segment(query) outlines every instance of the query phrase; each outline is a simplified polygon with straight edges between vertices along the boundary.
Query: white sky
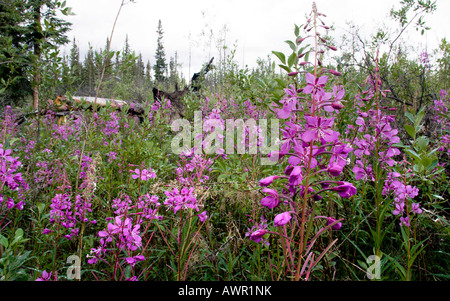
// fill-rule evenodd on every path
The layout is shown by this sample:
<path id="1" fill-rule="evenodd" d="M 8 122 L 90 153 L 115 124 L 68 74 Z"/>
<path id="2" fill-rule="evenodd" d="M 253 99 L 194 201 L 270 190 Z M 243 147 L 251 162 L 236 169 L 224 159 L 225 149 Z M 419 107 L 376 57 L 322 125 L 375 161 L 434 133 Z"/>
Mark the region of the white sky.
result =
<path id="1" fill-rule="evenodd" d="M 251 67 L 255 66 L 257 58 L 266 59 L 272 50 L 288 53 L 289 49 L 284 40 L 294 40 L 293 29 L 295 24 L 300 25 L 305 22 L 305 15 L 311 11 L 313 0 L 139 0 L 124 6 L 119 17 L 112 41 L 112 50 L 122 50 L 127 33 L 131 49 L 143 55 L 144 63 L 149 59 L 152 66 L 155 62 L 154 56 L 157 42 L 156 28 L 161 18 L 164 34 L 163 42 L 167 61 L 178 51 L 178 62 L 182 64 L 183 75 L 188 78 L 213 56 L 218 59 L 216 40 L 224 37 L 222 29 L 226 26 L 226 43 L 231 50 L 237 44 L 235 60 L 242 66 L 247 65 Z M 72 29 L 68 35 L 71 40 L 75 37 L 83 58 L 90 43 L 94 49 L 104 48 L 122 0 L 67 0 L 67 6 L 71 7 L 75 15 L 67 18 L 72 24 Z M 325 22 L 336 27 L 335 38 L 341 36 L 349 28 L 346 22 L 350 21 L 368 34 L 373 34 L 378 27 L 387 24 L 390 9 L 394 6 L 399 7 L 399 1 L 385 0 L 315 0 L 318 10 L 326 15 Z M 411 39 L 417 47 L 430 50 L 435 49 L 441 39 L 445 37 L 449 40 L 450 20 L 450 0 L 437 0 L 437 11 L 426 17 L 425 22 L 432 28 L 424 36 L 416 35 L 414 30 L 410 30 Z M 208 34 L 211 29 L 215 37 L 208 47 L 209 37 L 200 34 L 206 30 Z M 70 43 L 62 50 L 69 53 Z"/>

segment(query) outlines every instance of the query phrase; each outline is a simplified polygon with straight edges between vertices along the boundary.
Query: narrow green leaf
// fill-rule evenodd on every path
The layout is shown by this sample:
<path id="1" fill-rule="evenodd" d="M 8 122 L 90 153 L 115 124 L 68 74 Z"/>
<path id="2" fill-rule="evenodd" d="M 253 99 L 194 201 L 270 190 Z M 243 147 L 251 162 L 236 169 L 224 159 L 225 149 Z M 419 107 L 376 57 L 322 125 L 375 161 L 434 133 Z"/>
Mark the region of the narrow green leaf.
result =
<path id="1" fill-rule="evenodd" d="M 295 63 L 297 58 L 297 54 L 295 52 L 291 54 L 288 59 L 288 65 L 290 69 Z"/>
<path id="2" fill-rule="evenodd" d="M 411 122 L 413 124 L 415 123 L 415 119 L 414 115 L 409 112 L 406 112 L 405 115 Z"/>
<path id="3" fill-rule="evenodd" d="M 296 37 L 298 37 L 300 32 L 300 27 L 297 25 L 295 25 L 294 33 Z"/>
<path id="4" fill-rule="evenodd" d="M 414 127 L 408 124 L 405 124 L 404 127 L 408 134 L 414 139 L 415 139 L 416 134 L 415 129 Z"/>
<path id="5" fill-rule="evenodd" d="M 285 43 L 287 43 L 290 47 L 292 50 L 292 51 L 296 52 L 297 51 L 295 43 L 289 40 L 286 40 Z"/>
<path id="6" fill-rule="evenodd" d="M 288 67 L 284 65 L 281 65 L 280 63 L 279 67 L 283 69 L 289 73 L 290 71 L 291 73 L 291 69 Z"/>
<path id="7" fill-rule="evenodd" d="M 286 59 L 285 55 L 281 52 L 276 51 L 272 51 L 273 54 L 284 64 L 286 64 Z"/>
<path id="8" fill-rule="evenodd" d="M 415 119 L 414 126 L 416 128 L 416 132 L 418 131 L 417 129 L 419 126 L 425 114 L 425 112 L 424 108 L 425 107 L 421 108 L 417 114 Z"/>

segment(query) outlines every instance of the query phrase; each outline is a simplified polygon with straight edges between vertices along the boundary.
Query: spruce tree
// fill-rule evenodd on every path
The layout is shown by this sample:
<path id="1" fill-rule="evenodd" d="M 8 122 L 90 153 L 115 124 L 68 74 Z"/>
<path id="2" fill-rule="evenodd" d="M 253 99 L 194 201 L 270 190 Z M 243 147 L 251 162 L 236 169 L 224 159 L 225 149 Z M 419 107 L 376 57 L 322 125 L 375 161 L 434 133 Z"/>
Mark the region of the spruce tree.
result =
<path id="1" fill-rule="evenodd" d="M 59 18 L 58 13 L 65 15 L 70 14 L 70 8 L 64 6 L 66 1 L 62 2 L 55 0 L 29 0 L 24 2 L 28 12 L 26 15 L 28 18 L 28 29 L 31 34 L 29 43 L 32 45 L 33 51 L 32 57 L 33 73 L 32 87 L 33 93 L 33 108 L 38 110 L 39 95 L 42 73 L 44 69 L 42 65 L 44 63 L 42 59 L 43 50 L 57 53 L 59 46 L 69 42 L 66 33 L 70 28 L 71 23 Z"/>
<path id="2" fill-rule="evenodd" d="M 25 2 L 21 0 L 11 0 L 9 1 L 0 1 L 0 61 L 2 62 L 0 65 L 0 98 L 2 106 L 5 105 L 18 104 L 26 96 L 31 94 L 31 83 L 28 78 L 26 70 L 30 63 L 29 50 L 29 46 L 27 43 L 27 38 L 30 34 L 29 29 L 23 26 L 25 19 L 25 10 L 26 12 Z"/>
<path id="3" fill-rule="evenodd" d="M 157 47 L 156 51 L 155 58 L 156 61 L 154 66 L 155 78 L 156 82 L 161 83 L 165 82 L 165 75 L 167 72 L 167 65 L 165 56 L 165 52 L 163 44 L 163 36 L 164 32 L 163 32 L 161 20 L 159 20 L 157 31 L 158 36 L 157 41 Z"/>

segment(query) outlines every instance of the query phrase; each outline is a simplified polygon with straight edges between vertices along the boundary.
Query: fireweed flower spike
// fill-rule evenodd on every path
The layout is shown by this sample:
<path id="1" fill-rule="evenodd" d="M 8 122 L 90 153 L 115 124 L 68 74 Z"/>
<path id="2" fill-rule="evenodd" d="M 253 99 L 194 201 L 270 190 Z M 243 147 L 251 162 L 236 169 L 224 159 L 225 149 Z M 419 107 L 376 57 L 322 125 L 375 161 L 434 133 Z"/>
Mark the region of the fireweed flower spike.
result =
<path id="1" fill-rule="evenodd" d="M 353 141 L 346 143 L 340 140 L 340 133 L 335 130 L 335 118 L 343 107 L 345 92 L 342 86 L 334 86 L 332 92 L 328 91 L 326 87 L 330 76 L 342 75 L 336 71 L 322 68 L 318 54 L 324 54 L 324 47 L 335 51 L 335 47 L 323 44 L 327 41 L 320 37 L 319 27 L 328 28 L 324 25 L 317 25 L 318 13 L 314 3 L 310 19 L 303 28 L 315 41 L 315 45 L 301 54 L 315 52 L 315 57 L 312 63 L 314 72 L 306 72 L 305 77 L 306 83 L 297 83 L 301 89 L 295 90 L 292 86 L 285 90 L 285 96 L 280 102 L 282 107 L 274 106 L 274 111 L 280 119 L 284 119 L 282 146 L 278 154 L 279 164 L 283 164 L 284 170 L 284 175 L 273 175 L 260 180 L 260 187 L 266 187 L 264 192 L 269 194 L 262 198 L 261 203 L 265 210 L 276 211 L 273 226 L 278 227 L 283 226 L 289 223 L 292 227 L 279 228 L 277 234 L 287 238 L 283 245 L 283 252 L 287 261 L 286 270 L 290 273 L 294 272 L 296 281 L 303 275 L 301 271 L 307 257 L 305 246 L 310 239 L 311 232 L 308 221 L 314 217 L 316 211 L 309 207 L 318 200 L 322 202 L 327 199 L 319 194 L 325 191 L 336 192 L 343 198 L 348 198 L 356 194 L 356 187 L 351 183 L 343 181 L 330 181 L 328 177 L 336 177 L 341 176 L 345 167 L 350 163 L 349 156 L 353 149 Z M 256 242 L 262 242 L 264 234 L 273 234 L 266 227 L 253 227 L 247 236 Z M 288 179 L 280 192 L 268 188 L 277 178 Z M 329 227 L 335 230 L 339 229 L 343 226 L 336 219 L 326 217 Z M 322 189 L 315 191 L 316 186 L 322 184 Z M 306 62 L 300 64 L 299 68 L 306 66 Z M 296 70 L 301 74 L 305 71 Z M 317 43 L 320 38 L 322 43 Z M 286 162 L 285 156 L 289 157 Z"/>

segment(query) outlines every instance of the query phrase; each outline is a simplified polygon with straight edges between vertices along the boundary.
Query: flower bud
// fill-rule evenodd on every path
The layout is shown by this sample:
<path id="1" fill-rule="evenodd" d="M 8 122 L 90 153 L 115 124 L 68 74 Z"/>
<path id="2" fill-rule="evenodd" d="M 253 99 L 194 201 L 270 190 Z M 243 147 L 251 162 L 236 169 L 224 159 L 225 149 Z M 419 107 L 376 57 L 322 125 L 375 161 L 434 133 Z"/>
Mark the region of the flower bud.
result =
<path id="1" fill-rule="evenodd" d="M 333 108 L 337 110 L 339 110 L 345 107 L 344 106 L 341 102 L 334 102 L 331 104 L 332 108 Z"/>
<path id="2" fill-rule="evenodd" d="M 297 44 L 299 44 L 303 42 L 307 37 L 303 37 L 305 38 L 300 38 L 297 40 Z"/>
<path id="3" fill-rule="evenodd" d="M 327 47 L 334 51 L 337 51 L 337 48 L 333 46 L 329 46 Z"/>
<path id="4" fill-rule="evenodd" d="M 274 180 L 278 178 L 278 176 L 274 175 L 272 176 L 270 176 L 263 179 L 261 179 L 259 183 L 261 187 L 265 187 L 271 185 Z"/>
<path id="5" fill-rule="evenodd" d="M 338 230 L 342 227 L 342 223 L 341 222 L 339 222 L 335 224 L 331 227 L 333 230 Z M 329 225 L 337 221 L 337 220 L 331 217 L 330 216 L 327 220 L 327 224 Z"/>

